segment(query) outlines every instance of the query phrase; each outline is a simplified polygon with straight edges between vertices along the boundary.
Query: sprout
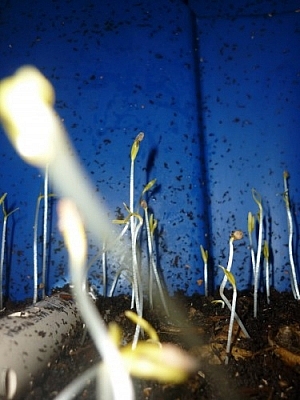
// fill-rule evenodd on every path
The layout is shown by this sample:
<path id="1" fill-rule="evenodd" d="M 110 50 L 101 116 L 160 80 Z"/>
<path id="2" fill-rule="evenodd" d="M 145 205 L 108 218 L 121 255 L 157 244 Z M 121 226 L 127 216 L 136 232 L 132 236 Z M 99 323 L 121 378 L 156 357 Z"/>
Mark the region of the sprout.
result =
<path id="1" fill-rule="evenodd" d="M 293 252 L 293 224 L 291 211 L 290 204 L 288 187 L 287 180 L 289 177 L 289 173 L 286 171 L 283 172 L 284 188 L 284 195 L 283 197 L 285 202 L 287 215 L 288 227 L 288 233 L 289 237 L 288 240 L 289 256 L 292 276 L 291 283 L 292 291 L 295 299 L 300 300 L 300 296 L 298 284 L 297 279 L 296 269 L 294 261 Z"/>
<path id="2" fill-rule="evenodd" d="M 258 206 L 259 210 L 259 229 L 257 247 L 256 261 L 255 265 L 254 278 L 254 318 L 258 317 L 257 316 L 257 305 L 258 289 L 259 285 L 260 267 L 260 263 L 262 248 L 262 241 L 263 219 L 263 215 L 262 200 L 260 194 L 254 189 L 252 189 L 252 195 L 254 200 Z"/>
<path id="3" fill-rule="evenodd" d="M 233 254 L 234 250 L 233 245 L 234 240 L 239 240 L 243 238 L 243 232 L 239 230 L 236 230 L 231 234 L 229 242 L 229 255 L 228 259 L 227 268 L 226 267 L 227 272 L 230 272 L 232 266 L 233 258 Z M 231 304 L 230 303 L 224 293 L 224 290 L 228 279 L 227 274 L 224 274 L 224 275 L 220 288 L 219 292 L 222 299 L 224 303 L 222 304 L 226 304 L 230 311 L 232 310 Z M 244 334 L 248 338 L 250 337 L 244 325 L 239 317 L 236 312 L 234 314 L 235 318 Z"/>
<path id="4" fill-rule="evenodd" d="M 43 285 L 42 290 L 42 299 L 46 298 L 45 297 L 46 277 L 47 250 L 48 226 L 48 216 L 49 194 L 49 181 L 48 164 L 45 169 L 44 184 L 44 204 L 43 225 L 43 248 L 42 269 L 42 281 Z"/>
<path id="5" fill-rule="evenodd" d="M 130 155 L 131 159 L 130 170 L 130 202 L 129 209 L 130 219 L 131 241 L 132 263 L 133 287 L 133 293 L 137 312 L 140 317 L 143 313 L 143 289 L 141 279 L 140 271 L 137 258 L 137 239 L 138 233 L 137 229 L 140 229 L 141 225 L 140 219 L 138 217 L 138 223 L 136 218 L 137 214 L 135 214 L 134 209 L 134 188 L 135 184 L 134 179 L 134 166 L 135 160 L 139 150 L 139 146 L 144 137 L 144 133 L 140 132 L 136 137 L 131 148 L 131 152 Z M 137 326 L 135 338 L 133 342 L 133 346 L 135 346 L 137 342 L 140 329 L 138 324 Z"/>
<path id="6" fill-rule="evenodd" d="M 208 251 L 204 249 L 202 245 L 200 245 L 200 249 L 202 258 L 203 259 L 204 267 L 204 286 L 205 296 L 208 296 Z"/>
<path id="7" fill-rule="evenodd" d="M 232 337 L 233 325 L 235 316 L 235 312 L 237 296 L 237 290 L 234 275 L 229 271 L 224 268 L 224 267 L 220 266 L 222 269 L 225 275 L 232 286 L 233 288 L 233 295 L 231 307 L 231 312 L 229 325 L 228 332 L 227 344 L 226 349 L 226 354 L 225 363 L 227 366 L 229 359 L 229 355 L 231 351 L 231 345 Z"/>

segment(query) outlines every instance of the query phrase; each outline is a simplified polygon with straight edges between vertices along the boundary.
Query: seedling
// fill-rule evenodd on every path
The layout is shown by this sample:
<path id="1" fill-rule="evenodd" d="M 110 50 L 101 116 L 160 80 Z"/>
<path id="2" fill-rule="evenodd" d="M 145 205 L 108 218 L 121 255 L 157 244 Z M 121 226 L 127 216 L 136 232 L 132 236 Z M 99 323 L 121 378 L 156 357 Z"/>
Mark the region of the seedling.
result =
<path id="1" fill-rule="evenodd" d="M 131 159 L 130 172 L 130 204 L 129 208 L 130 218 L 130 224 L 132 244 L 132 258 L 133 276 L 136 306 L 138 314 L 141 316 L 140 308 L 140 296 L 142 301 L 143 294 L 140 276 L 140 273 L 137 260 L 137 255 L 136 242 L 137 236 L 136 232 L 137 222 L 135 217 L 136 215 L 134 212 L 134 172 L 135 160 L 138 153 L 140 144 L 144 137 L 144 133 L 140 132 L 136 137 L 131 148 L 131 151 L 130 155 Z"/>
<path id="2" fill-rule="evenodd" d="M 135 185 L 134 178 L 134 172 L 135 160 L 138 153 L 140 144 L 144 137 L 144 133 L 140 132 L 136 137 L 131 148 L 130 159 L 131 157 L 130 172 L 130 204 L 129 208 L 130 220 L 131 240 L 132 260 L 133 287 L 133 291 L 135 302 L 137 314 L 142 317 L 143 313 L 143 288 L 141 278 L 140 268 L 138 263 L 137 254 L 137 241 L 138 233 L 141 227 L 143 222 L 141 218 L 138 214 L 134 212 L 134 189 Z M 140 330 L 139 325 L 137 325 L 135 337 L 133 342 L 133 346 L 136 346 Z"/>
<path id="3" fill-rule="evenodd" d="M 300 295 L 299 290 L 297 279 L 296 269 L 294 261 L 293 252 L 293 224 L 291 210 L 290 205 L 288 185 L 287 181 L 289 177 L 289 173 L 286 171 L 283 172 L 284 188 L 284 193 L 283 197 L 285 202 L 287 215 L 288 229 L 288 243 L 289 255 L 291 270 L 292 277 L 291 282 L 291 286 L 293 294 L 295 299 L 299 300 L 300 299 Z"/>
<path id="4" fill-rule="evenodd" d="M 113 223 L 120 224 L 125 224 L 124 228 L 119 236 L 121 238 L 130 226 L 131 239 L 132 267 L 131 274 L 126 266 L 119 269 L 113 283 L 111 290 L 112 295 L 121 272 L 125 272 L 126 276 L 132 283 L 132 301 L 131 308 L 135 307 L 138 314 L 141 317 L 143 313 L 143 284 L 141 274 L 140 257 L 138 253 L 138 240 L 140 231 L 144 221 L 140 214 L 134 208 L 134 180 L 135 162 L 139 149 L 140 144 L 144 137 L 144 133 L 140 132 L 136 137 L 132 145 L 130 155 L 131 160 L 130 167 L 130 204 L 129 208 L 124 204 L 125 208 L 129 215 L 124 219 L 119 219 L 113 220 Z M 153 253 L 153 237 L 157 222 L 153 219 L 153 215 L 149 218 L 147 201 L 143 197 L 154 185 L 157 179 L 153 179 L 145 186 L 141 194 L 139 205 L 143 208 L 144 212 L 148 245 L 149 273 L 149 289 L 150 305 L 153 306 L 153 277 L 155 278 L 163 306 L 167 315 L 169 314 L 164 295 L 163 288 L 159 275 Z M 137 328 L 133 343 L 134 348 L 137 343 L 140 328 L 137 323 Z"/>
<path id="5" fill-rule="evenodd" d="M 207 298 L 208 294 L 208 252 L 206 249 L 205 251 L 202 245 L 200 247 L 201 255 L 203 260 L 204 266 L 204 283 L 205 295 Z"/>
<path id="6" fill-rule="evenodd" d="M 232 286 L 233 290 L 233 294 L 231 306 L 230 323 L 229 321 L 228 335 L 226 349 L 226 353 L 225 364 L 227 365 L 229 360 L 229 356 L 231 351 L 232 333 L 233 329 L 233 325 L 235 317 L 235 313 L 237 296 L 237 290 L 234 275 L 229 271 L 224 268 L 224 267 L 220 266 L 222 269 L 226 277 Z"/>
<path id="7" fill-rule="evenodd" d="M 257 316 L 257 311 L 258 305 L 257 307 L 258 295 L 259 280 L 260 274 L 260 264 L 262 249 L 262 242 L 263 220 L 263 213 L 262 200 L 260 194 L 254 189 L 252 189 L 252 195 L 254 200 L 258 206 L 259 210 L 258 214 L 259 218 L 259 229 L 257 243 L 257 249 L 255 266 L 254 275 L 254 318 L 258 317 Z"/>
<path id="8" fill-rule="evenodd" d="M 137 253 L 137 241 L 139 233 L 143 224 L 143 218 L 137 213 L 132 213 L 125 203 L 124 206 L 129 215 L 123 220 L 113 220 L 114 223 L 125 224 L 126 231 L 130 220 L 130 225 L 133 217 L 137 220 L 133 222 L 134 226 L 133 232 L 131 229 L 132 256 L 132 269 L 131 273 L 132 279 L 131 278 L 132 286 L 132 302 L 131 307 L 133 308 L 135 304 L 138 315 L 142 317 L 143 309 L 143 296 L 142 283 L 140 274 L 140 270 L 138 262 Z M 136 346 L 139 337 L 140 331 L 139 325 L 137 325 L 135 334 L 133 342 L 133 346 Z M 117 279 L 120 275 L 123 270 L 129 270 L 125 267 L 121 267 L 117 273 Z M 115 280 L 112 287 L 113 292 L 115 285 L 117 281 Z"/>
<path id="9" fill-rule="evenodd" d="M 3 269 L 4 265 L 5 247 L 6 242 L 7 224 L 8 217 L 16 211 L 19 209 L 17 208 L 12 211 L 8 213 L 7 212 L 5 206 L 5 199 L 7 195 L 7 193 L 5 193 L 0 199 L 0 205 L 2 205 L 3 215 L 4 215 L 2 233 L 1 247 L 0 264 L 0 312 L 4 311 L 3 310 Z"/>
<path id="10" fill-rule="evenodd" d="M 243 238 L 243 232 L 239 230 L 235 230 L 231 235 L 229 241 L 229 255 L 228 259 L 227 268 L 226 267 L 227 272 L 230 272 L 231 270 L 233 260 L 233 256 L 234 250 L 233 243 L 235 240 L 239 240 Z M 228 279 L 226 274 L 224 274 L 224 276 L 220 286 L 220 295 L 223 301 L 223 308 L 225 303 L 231 312 L 232 308 L 230 303 L 224 293 L 224 290 Z M 234 312 L 234 316 L 245 336 L 248 338 L 250 337 L 244 325 L 239 317 L 236 312 Z"/>

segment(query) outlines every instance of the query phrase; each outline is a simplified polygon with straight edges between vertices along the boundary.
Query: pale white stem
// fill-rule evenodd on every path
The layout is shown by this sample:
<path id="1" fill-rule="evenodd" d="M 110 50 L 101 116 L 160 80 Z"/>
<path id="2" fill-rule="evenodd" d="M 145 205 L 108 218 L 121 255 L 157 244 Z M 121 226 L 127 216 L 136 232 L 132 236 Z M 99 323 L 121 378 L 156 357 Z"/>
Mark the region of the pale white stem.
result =
<path id="1" fill-rule="evenodd" d="M 291 269 L 292 277 L 291 285 L 295 299 L 299 300 L 300 296 L 297 278 L 296 269 L 294 261 L 293 252 L 293 224 L 291 211 L 290 206 L 289 195 L 287 183 L 288 173 L 286 172 L 285 171 L 283 175 L 284 179 L 284 198 L 286 206 L 287 215 L 288 227 L 288 232 L 289 236 L 288 241 L 289 256 Z"/>
<path id="2" fill-rule="evenodd" d="M 42 197 L 40 194 L 37 199 L 35 214 L 34 224 L 33 229 L 33 287 L 33 304 L 37 303 L 38 297 L 38 224 L 39 214 L 40 204 Z"/>
<path id="3" fill-rule="evenodd" d="M 42 299 L 46 298 L 45 297 L 46 285 L 46 281 L 47 259 L 47 251 L 48 229 L 48 212 L 49 198 L 48 194 L 49 186 L 49 180 L 48 167 L 47 165 L 45 169 L 44 184 L 44 194 L 43 198 L 44 202 L 43 228 L 43 246 L 42 267 Z"/>
<path id="4" fill-rule="evenodd" d="M 122 272 L 125 272 L 126 279 L 133 285 L 132 278 L 129 277 L 132 275 L 132 271 L 127 268 L 123 267 L 120 267 L 117 271 L 114 278 L 112 285 L 110 290 L 109 297 L 112 297 L 114 293 L 116 286 L 117 283 L 120 276 Z"/>
<path id="5" fill-rule="evenodd" d="M 144 209 L 145 216 L 145 220 L 147 236 L 148 249 L 149 265 L 149 303 L 151 308 L 153 309 L 153 270 L 152 266 L 153 250 L 149 222 L 148 209 L 146 206 Z"/>
<path id="6" fill-rule="evenodd" d="M 230 321 L 229 324 L 227 341 L 226 352 L 225 364 L 227 365 L 229 360 L 229 355 L 231 351 L 232 334 L 233 330 L 233 326 L 235 317 L 235 313 L 237 296 L 237 290 L 235 285 L 233 285 L 233 295 L 231 309 Z"/>
<path id="7" fill-rule="evenodd" d="M 207 298 L 208 294 L 208 263 L 206 262 L 204 262 L 204 289 L 205 295 Z"/>
<path id="8" fill-rule="evenodd" d="M 265 273 L 266 289 L 267 303 L 270 304 L 270 288 L 269 267 L 269 262 L 268 258 L 265 258 Z"/>
<path id="9" fill-rule="evenodd" d="M 5 248 L 6 236 L 7 220 L 7 216 L 8 215 L 4 214 L 3 225 L 2 232 L 1 247 L 0 266 L 0 313 L 3 309 L 3 270 L 4 264 Z"/>
<path id="10" fill-rule="evenodd" d="M 85 278 L 79 269 L 83 267 L 73 258 L 70 265 L 74 287 L 74 294 L 81 312 L 81 314 L 92 337 L 99 352 L 102 355 L 104 363 L 109 370 L 109 375 L 110 387 L 113 393 L 113 399 L 126 399 L 130 400 L 134 398 L 132 386 L 120 355 L 108 336 L 104 322 L 99 317 L 99 313 L 94 304 L 90 299 L 86 292 Z M 105 381 L 101 379 L 101 385 L 106 386 Z"/>
<path id="11" fill-rule="evenodd" d="M 262 207 L 260 207 L 259 225 L 258 244 L 256 258 L 255 272 L 254 279 L 254 316 L 256 319 L 257 315 L 257 311 L 258 291 L 259 281 L 260 269 L 260 265 L 262 246 L 262 234 L 263 222 Z"/>
<path id="12" fill-rule="evenodd" d="M 134 236 L 132 236 L 132 246 L 133 251 L 132 255 L 133 259 L 133 278 L 135 288 L 134 292 L 135 298 L 138 294 L 139 298 L 139 302 L 135 299 L 137 315 L 141 317 L 143 316 L 143 296 L 141 276 L 137 258 L 137 251 L 136 247 L 138 234 L 142 226 L 143 222 L 142 218 L 138 218 L 138 223 L 135 229 Z M 137 323 L 132 345 L 132 348 L 135 349 L 138 341 L 141 328 Z M 134 280 L 136 278 L 136 283 Z"/>
<path id="13" fill-rule="evenodd" d="M 259 210 L 259 229 L 257 245 L 257 250 L 255 267 L 254 280 L 254 318 L 258 317 L 257 316 L 258 300 L 258 292 L 260 273 L 260 265 L 262 249 L 262 244 L 263 222 L 263 210 L 262 206 L 261 199 L 258 193 L 253 188 L 252 192 L 253 198 L 256 203 L 257 203 Z"/>

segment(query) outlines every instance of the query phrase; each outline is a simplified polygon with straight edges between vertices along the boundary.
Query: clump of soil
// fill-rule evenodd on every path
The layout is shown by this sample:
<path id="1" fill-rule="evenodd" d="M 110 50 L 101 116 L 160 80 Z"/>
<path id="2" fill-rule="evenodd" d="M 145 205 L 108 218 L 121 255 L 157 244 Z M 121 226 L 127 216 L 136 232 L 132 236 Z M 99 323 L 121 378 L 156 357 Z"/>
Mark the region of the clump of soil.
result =
<path id="1" fill-rule="evenodd" d="M 250 335 L 250 339 L 246 339 L 236 325 L 232 350 L 228 365 L 224 365 L 229 317 L 229 310 L 211 302 L 214 298 L 199 296 L 186 297 L 180 292 L 169 300 L 171 316 L 167 318 L 157 304 L 154 311 L 145 306 L 144 316 L 156 329 L 162 342 L 173 342 L 199 359 L 199 370 L 188 379 L 184 384 L 174 385 L 134 379 L 134 383 L 137 400 L 190 400 L 197 399 L 224 400 L 265 399 L 269 400 L 282 399 L 299 399 L 300 387 L 299 373 L 300 369 L 300 302 L 296 301 L 290 293 L 279 293 L 272 290 L 270 303 L 268 305 L 261 294 L 258 317 L 253 319 L 253 299 L 251 293 L 239 293 L 237 311 Z M 79 327 L 69 344 L 64 347 L 59 357 L 49 365 L 49 369 L 42 375 L 31 392 L 24 396 L 24 400 L 51 400 L 73 379 L 101 359 L 88 335 L 82 344 L 84 331 Z M 106 322 L 115 321 L 122 327 L 125 342 L 131 342 L 135 327 L 124 315 L 124 311 L 130 308 L 130 298 L 125 295 L 112 298 L 99 298 L 97 304 L 100 313 Z M 76 399 L 95 399 L 95 382 L 87 382 L 86 388 Z"/>

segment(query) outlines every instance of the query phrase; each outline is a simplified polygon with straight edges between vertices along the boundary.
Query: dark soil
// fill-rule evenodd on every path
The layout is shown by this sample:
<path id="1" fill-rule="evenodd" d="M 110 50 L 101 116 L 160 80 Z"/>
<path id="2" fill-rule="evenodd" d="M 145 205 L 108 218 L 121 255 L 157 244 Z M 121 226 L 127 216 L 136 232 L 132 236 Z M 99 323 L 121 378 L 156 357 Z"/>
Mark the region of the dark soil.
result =
<path id="1" fill-rule="evenodd" d="M 157 329 L 161 342 L 172 342 L 182 347 L 199 359 L 199 370 L 181 385 L 161 384 L 151 381 L 134 380 L 137 400 L 182 400 L 205 399 L 225 400 L 264 399 L 268 400 L 283 399 L 300 399 L 300 365 L 300 304 L 291 294 L 272 291 L 270 305 L 260 296 L 258 319 L 253 319 L 253 295 L 248 293 L 239 294 L 237 312 L 250 334 L 250 339 L 245 339 L 239 329 L 235 329 L 234 343 L 228 365 L 224 365 L 225 351 L 229 318 L 229 312 L 226 308 L 222 309 L 221 305 L 212 303 L 213 298 L 196 295 L 188 298 L 179 293 L 170 300 L 171 317 L 167 318 L 159 311 L 159 306 L 155 306 L 155 312 L 145 309 L 144 317 Z M 31 392 L 23 400 L 51 400 L 73 379 L 100 359 L 88 335 L 82 345 L 83 331 L 80 326 L 69 344 L 65 346 L 58 359 L 52 363 Z M 124 311 L 130 308 L 130 298 L 125 296 L 110 298 L 101 298 L 96 302 L 100 312 L 106 322 L 115 321 L 123 328 L 125 342 L 131 342 L 135 326 L 124 316 Z M 95 399 L 95 385 L 92 381 L 76 399 Z"/>

